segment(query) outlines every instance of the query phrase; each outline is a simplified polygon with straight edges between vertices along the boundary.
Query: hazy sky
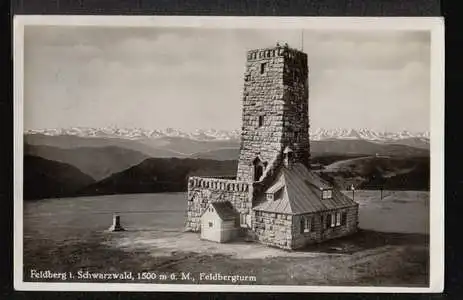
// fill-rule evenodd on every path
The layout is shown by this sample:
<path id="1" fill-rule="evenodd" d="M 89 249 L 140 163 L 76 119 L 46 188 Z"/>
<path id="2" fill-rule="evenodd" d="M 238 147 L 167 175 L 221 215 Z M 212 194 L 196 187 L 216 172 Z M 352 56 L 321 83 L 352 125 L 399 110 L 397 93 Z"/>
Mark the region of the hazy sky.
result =
<path id="1" fill-rule="evenodd" d="M 239 129 L 241 125 L 241 104 L 246 50 L 276 45 L 276 41 L 286 41 L 292 47 L 301 48 L 301 31 L 284 30 L 152 28 L 54 27 L 25 27 L 24 76 L 25 129 L 59 128 L 75 126 L 104 127 L 109 126 L 160 129 L 169 127 L 183 129 L 213 128 L 218 129 Z M 400 130 L 429 131 L 430 77 L 430 35 L 425 32 L 384 31 L 364 32 L 326 32 L 305 30 L 304 35 L 304 52 L 308 53 L 309 75 L 309 112 L 311 128 L 367 128 L 384 131 L 396 131 Z"/>

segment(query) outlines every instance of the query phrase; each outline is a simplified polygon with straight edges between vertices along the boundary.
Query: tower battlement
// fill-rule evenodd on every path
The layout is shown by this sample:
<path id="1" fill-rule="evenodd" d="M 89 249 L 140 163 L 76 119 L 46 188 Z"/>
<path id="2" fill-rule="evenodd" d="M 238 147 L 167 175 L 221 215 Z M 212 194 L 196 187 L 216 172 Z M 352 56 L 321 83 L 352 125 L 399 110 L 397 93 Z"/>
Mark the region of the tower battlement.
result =
<path id="1" fill-rule="evenodd" d="M 287 45 L 281 45 L 277 44 L 276 46 L 272 47 L 265 48 L 259 49 L 255 49 L 247 51 L 247 61 L 253 61 L 266 59 L 270 58 L 281 57 L 298 60 L 303 60 L 307 61 L 307 54 L 295 48 L 291 48 Z"/>

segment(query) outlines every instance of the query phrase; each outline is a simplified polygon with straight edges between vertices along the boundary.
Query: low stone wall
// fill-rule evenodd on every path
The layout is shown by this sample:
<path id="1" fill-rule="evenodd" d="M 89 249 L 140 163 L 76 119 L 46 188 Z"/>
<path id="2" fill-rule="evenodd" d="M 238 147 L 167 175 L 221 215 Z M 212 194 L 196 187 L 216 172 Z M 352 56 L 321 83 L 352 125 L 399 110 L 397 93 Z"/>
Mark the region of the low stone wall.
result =
<path id="1" fill-rule="evenodd" d="M 185 226 L 185 230 L 188 231 L 199 232 L 201 227 L 201 215 L 207 207 L 210 202 L 216 202 L 229 201 L 240 214 L 251 214 L 253 189 L 252 184 L 246 182 L 227 179 L 199 177 L 190 177 L 188 181 L 187 208 L 187 218 Z"/>
<path id="2" fill-rule="evenodd" d="M 254 211 L 252 222 L 253 231 L 255 232 L 254 239 L 257 241 L 264 244 L 274 246 L 285 249 L 291 249 L 292 238 L 291 234 L 292 226 L 292 215 L 274 213 L 258 211 Z"/>

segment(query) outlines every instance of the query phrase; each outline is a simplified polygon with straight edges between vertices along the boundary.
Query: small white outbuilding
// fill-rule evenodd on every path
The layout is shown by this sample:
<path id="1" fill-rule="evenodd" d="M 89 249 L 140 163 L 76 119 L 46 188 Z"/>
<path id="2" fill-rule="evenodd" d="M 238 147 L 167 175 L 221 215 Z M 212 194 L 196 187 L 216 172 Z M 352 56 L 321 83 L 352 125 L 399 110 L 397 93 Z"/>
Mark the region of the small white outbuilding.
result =
<path id="1" fill-rule="evenodd" d="M 211 202 L 201 216 L 201 239 L 213 241 L 221 243 L 233 240 L 238 235 L 239 227 L 239 214 L 233 207 L 230 202 Z"/>

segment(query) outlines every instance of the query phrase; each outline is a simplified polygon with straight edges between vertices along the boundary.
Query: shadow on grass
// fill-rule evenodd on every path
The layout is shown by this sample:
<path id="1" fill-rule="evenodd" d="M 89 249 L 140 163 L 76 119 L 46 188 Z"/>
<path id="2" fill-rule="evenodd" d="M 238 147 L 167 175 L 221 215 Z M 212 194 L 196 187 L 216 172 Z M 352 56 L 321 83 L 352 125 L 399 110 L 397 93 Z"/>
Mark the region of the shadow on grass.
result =
<path id="1" fill-rule="evenodd" d="M 303 252 L 338 253 L 343 254 L 353 254 L 357 252 L 387 246 L 415 245 L 426 246 L 429 244 L 429 236 L 425 234 L 411 233 L 400 233 L 380 232 L 360 229 L 360 230 L 352 235 L 331 240 L 318 244 L 309 245 L 302 249 L 297 250 Z"/>

